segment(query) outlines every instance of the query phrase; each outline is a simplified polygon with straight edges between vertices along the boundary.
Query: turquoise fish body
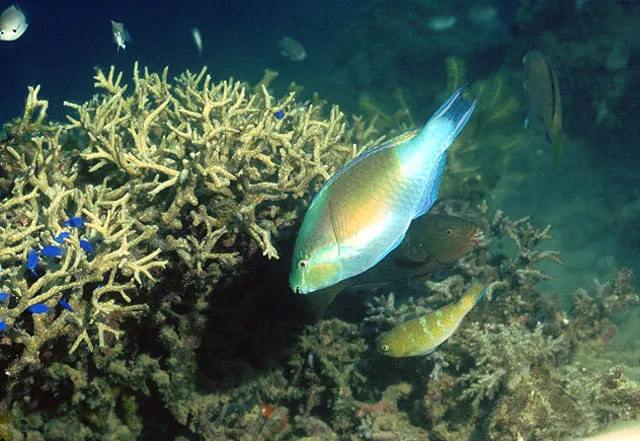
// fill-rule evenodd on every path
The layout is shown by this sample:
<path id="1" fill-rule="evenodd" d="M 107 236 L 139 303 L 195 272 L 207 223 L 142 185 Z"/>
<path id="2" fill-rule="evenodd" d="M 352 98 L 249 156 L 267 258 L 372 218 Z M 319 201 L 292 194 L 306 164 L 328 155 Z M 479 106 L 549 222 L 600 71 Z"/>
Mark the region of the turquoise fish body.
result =
<path id="1" fill-rule="evenodd" d="M 486 290 L 486 286 L 475 282 L 464 296 L 458 301 L 444 306 L 419 317 L 410 320 L 380 335 L 377 344 L 378 352 L 388 356 L 398 358 L 414 356 L 428 355 L 453 335 L 466 315 L 483 296 Z"/>
<path id="2" fill-rule="evenodd" d="M 458 89 L 430 119 L 420 131 L 407 132 L 368 150 L 353 160 L 332 176 L 316 195 L 308 209 L 296 239 L 289 285 L 294 292 L 305 294 L 334 285 L 342 280 L 358 275 L 375 265 L 401 242 L 412 220 L 428 211 L 436 200 L 441 176 L 446 164 L 446 152 L 468 120 L 475 107 L 475 103 L 462 99 L 462 91 Z"/>

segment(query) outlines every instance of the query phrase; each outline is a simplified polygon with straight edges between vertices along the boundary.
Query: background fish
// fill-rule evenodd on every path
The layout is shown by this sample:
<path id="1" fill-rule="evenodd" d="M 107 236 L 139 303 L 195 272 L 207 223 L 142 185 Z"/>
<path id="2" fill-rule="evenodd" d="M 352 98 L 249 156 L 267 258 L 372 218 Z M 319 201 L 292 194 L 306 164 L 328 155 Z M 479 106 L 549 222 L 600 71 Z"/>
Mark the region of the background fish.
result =
<path id="1" fill-rule="evenodd" d="M 131 37 L 128 31 L 125 27 L 123 23 L 117 22 L 111 20 L 112 30 L 112 34 L 115 42 L 119 51 L 120 47 L 121 48 L 126 51 L 126 43 L 131 41 Z"/>
<path id="2" fill-rule="evenodd" d="M 200 32 L 199 29 L 194 27 L 191 31 L 193 40 L 196 47 L 198 51 L 199 56 L 203 55 L 202 54 L 203 46 L 202 37 Z"/>
<path id="3" fill-rule="evenodd" d="M 279 41 L 279 46 L 281 55 L 287 58 L 292 61 L 301 61 L 305 59 L 307 54 L 305 49 L 303 45 L 297 40 L 291 37 L 283 36 Z"/>
<path id="4" fill-rule="evenodd" d="M 530 121 L 537 117 L 544 123 L 548 141 L 553 144 L 555 151 L 555 166 L 558 166 L 562 150 L 563 139 L 562 128 L 562 111 L 560 94 L 556 77 L 546 57 L 537 51 L 530 51 L 523 59 L 523 87 L 528 100 L 529 109 L 525 122 L 526 129 Z"/>
<path id="5" fill-rule="evenodd" d="M 458 328 L 466 315 L 483 296 L 487 286 L 475 281 L 465 295 L 457 302 L 446 305 L 436 310 L 406 322 L 380 335 L 377 344 L 378 351 L 387 356 L 399 358 L 403 357 L 427 355 L 432 352 L 449 338 Z"/>
<path id="6" fill-rule="evenodd" d="M 3 11 L 3 12 L 0 16 L 0 41 L 12 41 L 16 40 L 21 36 L 22 36 L 28 27 L 25 15 L 17 6 L 13 5 Z"/>
<path id="7" fill-rule="evenodd" d="M 415 262 L 423 263 L 433 260 L 443 264 L 452 263 L 472 250 L 482 238 L 482 232 L 479 226 L 468 220 L 455 216 L 443 214 L 427 214 L 416 219 L 412 222 L 403 241 L 394 253 L 397 259 L 403 258 Z"/>
<path id="8" fill-rule="evenodd" d="M 431 207 L 437 198 L 439 182 L 446 163 L 446 151 L 468 120 L 475 106 L 475 102 L 465 101 L 459 89 L 434 115 L 419 133 L 409 132 L 368 150 L 341 169 L 325 184 L 315 197 L 306 213 L 295 243 L 290 281 L 291 290 L 305 294 L 330 286 L 340 281 L 360 274 L 373 266 L 399 245 L 412 219 L 422 215 Z"/>

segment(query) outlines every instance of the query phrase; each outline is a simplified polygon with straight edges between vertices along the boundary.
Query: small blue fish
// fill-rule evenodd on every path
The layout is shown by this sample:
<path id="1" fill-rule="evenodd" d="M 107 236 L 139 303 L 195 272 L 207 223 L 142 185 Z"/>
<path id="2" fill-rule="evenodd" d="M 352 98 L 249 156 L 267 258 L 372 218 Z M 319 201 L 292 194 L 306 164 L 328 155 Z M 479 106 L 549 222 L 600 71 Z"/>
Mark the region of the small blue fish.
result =
<path id="1" fill-rule="evenodd" d="M 42 248 L 41 253 L 43 256 L 50 257 L 61 257 L 62 255 L 62 250 L 60 247 L 53 245 L 49 245 Z"/>
<path id="2" fill-rule="evenodd" d="M 280 110 L 273 115 L 279 120 L 281 120 L 284 116 L 284 112 L 281 110 Z"/>
<path id="3" fill-rule="evenodd" d="M 71 306 L 68 302 L 63 299 L 60 299 L 59 302 L 58 302 L 61 307 L 72 312 L 74 312 L 73 308 Z"/>
<path id="4" fill-rule="evenodd" d="M 70 227 L 80 228 L 84 226 L 84 220 L 80 217 L 72 217 L 67 220 L 64 223 L 65 226 Z"/>
<path id="5" fill-rule="evenodd" d="M 0 332 L 2 332 L 6 329 L 7 325 L 8 324 L 4 321 L 0 321 Z"/>
<path id="6" fill-rule="evenodd" d="M 87 254 L 91 254 L 94 253 L 94 248 L 92 244 L 88 241 L 83 239 L 79 241 L 80 246 L 82 250 L 86 252 Z"/>
<path id="7" fill-rule="evenodd" d="M 36 268 L 39 262 L 39 257 L 37 252 L 33 249 L 31 249 L 28 254 L 26 266 L 36 277 L 37 275 Z"/>
<path id="8" fill-rule="evenodd" d="M 11 295 L 7 292 L 0 292 L 0 302 L 5 300 L 9 298 L 10 296 Z"/>
<path id="9" fill-rule="evenodd" d="M 28 308 L 29 311 L 34 314 L 41 314 L 45 313 L 49 311 L 49 307 L 45 304 L 34 304 Z"/>
<path id="10" fill-rule="evenodd" d="M 64 243 L 65 240 L 70 238 L 71 237 L 69 232 L 64 231 L 54 238 L 54 241 L 61 244 Z"/>

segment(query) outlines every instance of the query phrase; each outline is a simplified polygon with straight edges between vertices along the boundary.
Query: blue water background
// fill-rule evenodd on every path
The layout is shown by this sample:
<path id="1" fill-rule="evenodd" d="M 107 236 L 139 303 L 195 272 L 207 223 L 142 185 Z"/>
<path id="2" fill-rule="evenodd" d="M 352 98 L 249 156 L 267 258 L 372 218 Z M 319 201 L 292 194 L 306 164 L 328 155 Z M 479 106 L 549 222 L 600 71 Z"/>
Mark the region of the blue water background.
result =
<path id="1" fill-rule="evenodd" d="M 217 81 L 232 76 L 238 80 L 258 82 L 266 67 L 281 72 L 280 86 L 294 80 L 311 91 L 320 89 L 331 64 L 333 48 L 343 36 L 341 29 L 367 1 L 363 0 L 340 0 L 280 2 L 262 1 L 202 1 L 180 2 L 158 1 L 47 1 L 25 0 L 18 3 L 28 17 L 29 27 L 23 36 L 13 42 L 0 42 L 0 57 L 3 66 L 0 81 L 0 122 L 16 116 L 22 112 L 27 86 L 39 84 L 43 87 L 39 96 L 50 101 L 49 116 L 60 119 L 66 114 L 62 105 L 63 100 L 84 101 L 93 93 L 94 65 L 107 69 L 111 64 L 130 75 L 132 63 L 136 61 L 156 72 L 170 65 L 170 75 L 176 75 L 185 70 L 199 71 L 204 63 Z M 303 64 L 290 63 L 279 54 L 278 41 L 284 34 L 302 41 L 309 55 Z M 110 20 L 124 23 L 133 38 L 125 52 L 117 50 L 112 38 Z M 203 55 L 199 56 L 191 34 L 192 27 L 200 28 L 204 44 Z M 2 10 L 11 4 L 2 2 Z M 320 90 L 329 96 L 332 90 Z"/>
<path id="2" fill-rule="evenodd" d="M 125 81 L 129 81 L 134 60 L 156 72 L 169 65 L 171 77 L 187 69 L 198 72 L 204 64 L 216 81 L 232 76 L 240 81 L 258 82 L 266 67 L 281 73 L 274 86 L 280 94 L 292 80 L 305 87 L 306 96 L 315 91 L 328 102 L 339 104 L 349 112 L 358 112 L 357 91 L 349 88 L 360 79 L 340 81 L 340 69 L 358 77 L 359 68 L 353 38 L 363 36 L 362 27 L 353 32 L 355 22 L 366 19 L 372 0 L 220 1 L 204 2 L 131 1 L 49 1 L 23 0 L 18 4 L 28 16 L 29 28 L 17 42 L 0 42 L 0 122 L 21 115 L 28 85 L 42 85 L 40 96 L 50 101 L 49 117 L 62 120 L 66 112 L 63 100 L 83 102 L 92 96 L 94 67 L 108 68 L 111 64 L 125 73 Z M 592 75 L 582 75 L 574 66 L 557 66 L 563 98 L 565 127 L 569 137 L 559 172 L 554 171 L 550 163 L 552 154 L 538 126 L 527 132 L 528 145 L 515 154 L 509 172 L 525 178 L 517 181 L 504 178 L 490 199 L 492 209 L 501 208 L 511 217 L 531 216 L 531 222 L 538 228 L 550 223 L 555 240 L 547 246 L 561 251 L 566 265 L 545 267 L 556 279 L 540 285 L 542 290 L 562 292 L 566 298 L 575 287 L 593 288 L 593 279 L 610 280 L 622 265 L 640 269 L 640 227 L 635 226 L 633 209 L 629 220 L 624 218 L 625 208 L 640 198 L 637 182 L 638 132 L 628 124 L 628 109 L 618 115 L 622 122 L 608 143 L 591 112 L 576 111 L 576 106 L 592 107 L 596 92 Z M 377 78 L 385 78 L 386 61 L 375 60 L 386 54 L 373 51 L 372 83 L 359 85 L 391 96 L 395 87 L 422 81 L 419 86 L 405 92 L 417 122 L 425 119 L 439 103 L 434 96 L 416 103 L 414 97 L 442 87 L 432 79 L 445 82 L 444 56 L 457 55 L 455 38 L 451 37 L 451 50 L 433 61 L 428 52 L 438 47 L 412 45 L 410 38 L 416 36 L 409 25 L 398 35 L 390 22 L 391 33 L 383 37 L 389 45 L 397 44 L 399 56 L 390 62 L 408 61 L 411 67 L 394 81 L 375 82 Z M 542 32 L 561 32 L 563 22 L 548 21 L 537 35 L 502 39 L 500 46 L 482 53 L 474 62 L 466 58 L 470 80 L 491 75 L 500 65 L 509 47 L 512 59 L 509 68 L 518 70 L 523 53 L 543 45 Z M 309 56 L 298 64 L 281 57 L 277 41 L 286 34 L 303 42 Z M 125 23 L 133 39 L 124 51 L 118 51 L 112 37 L 110 19 Z M 515 19 L 515 1 L 503 0 L 495 1 L 506 24 Z M 205 46 L 200 57 L 190 33 L 193 26 L 200 29 Z M 404 8 L 418 3 L 405 0 L 396 0 L 387 7 Z M 452 2 L 442 2 L 443 11 L 449 11 Z M 471 5 L 472 0 L 459 0 L 460 4 Z M 615 135 L 630 133 L 627 139 Z"/>

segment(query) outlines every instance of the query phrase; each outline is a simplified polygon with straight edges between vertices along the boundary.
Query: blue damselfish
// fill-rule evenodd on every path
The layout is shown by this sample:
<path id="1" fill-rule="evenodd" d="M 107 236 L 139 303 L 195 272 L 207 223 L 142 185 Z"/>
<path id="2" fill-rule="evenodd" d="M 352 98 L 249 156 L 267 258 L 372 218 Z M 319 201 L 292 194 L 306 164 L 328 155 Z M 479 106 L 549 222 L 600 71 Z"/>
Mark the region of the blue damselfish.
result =
<path id="1" fill-rule="evenodd" d="M 296 240 L 290 277 L 290 287 L 295 292 L 305 294 L 334 285 L 342 280 L 358 275 L 375 265 L 401 242 L 412 220 L 428 211 L 437 199 L 439 183 L 446 164 L 446 152 L 467 122 L 475 107 L 475 103 L 462 98 L 462 90 L 457 90 L 430 119 L 421 130 L 408 132 L 364 152 L 332 176 L 316 195 L 306 214 Z"/>

